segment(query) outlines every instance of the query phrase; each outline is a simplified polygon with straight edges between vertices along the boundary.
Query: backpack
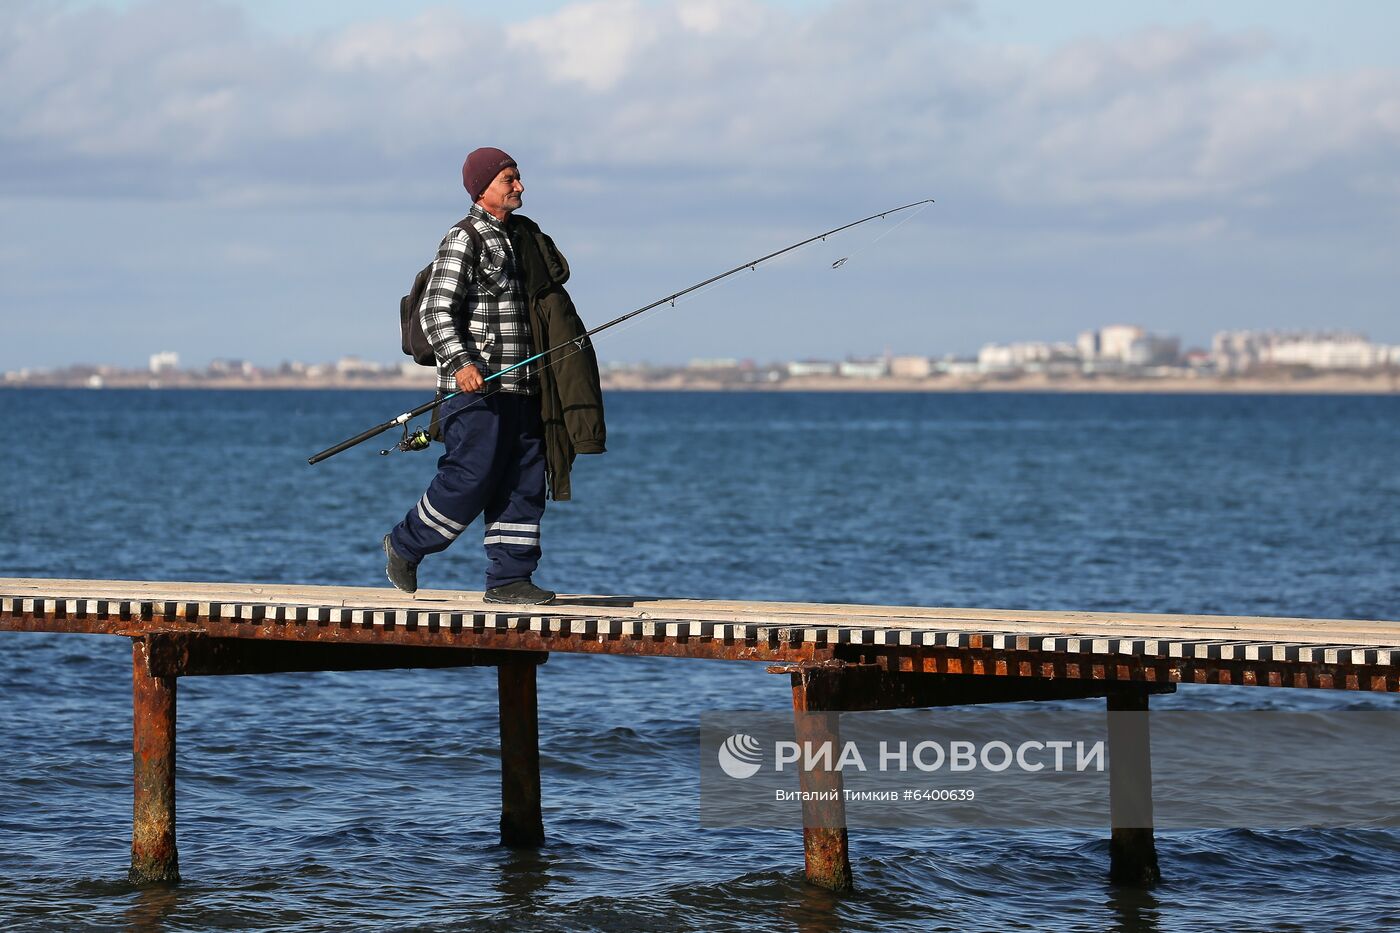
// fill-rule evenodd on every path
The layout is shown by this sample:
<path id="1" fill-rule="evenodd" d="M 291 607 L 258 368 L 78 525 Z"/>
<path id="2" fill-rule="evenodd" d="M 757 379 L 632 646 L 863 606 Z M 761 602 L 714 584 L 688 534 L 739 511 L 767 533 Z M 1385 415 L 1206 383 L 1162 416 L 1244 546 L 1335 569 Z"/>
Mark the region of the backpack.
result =
<path id="1" fill-rule="evenodd" d="M 400 299 L 401 348 L 405 355 L 412 357 L 416 363 L 426 366 L 436 366 L 436 356 L 432 345 L 423 331 L 419 310 L 431 276 L 433 263 L 431 262 L 416 274 L 411 290 Z M 484 247 L 480 233 L 467 216 L 453 226 L 464 231 L 472 243 L 474 255 L 478 263 Z"/>

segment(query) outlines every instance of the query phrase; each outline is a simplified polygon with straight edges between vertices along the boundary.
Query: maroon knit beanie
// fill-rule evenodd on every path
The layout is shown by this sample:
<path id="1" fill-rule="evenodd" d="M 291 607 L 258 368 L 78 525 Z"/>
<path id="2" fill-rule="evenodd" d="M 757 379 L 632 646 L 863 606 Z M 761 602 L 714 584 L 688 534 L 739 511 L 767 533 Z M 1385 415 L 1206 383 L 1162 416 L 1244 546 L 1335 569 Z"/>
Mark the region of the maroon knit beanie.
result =
<path id="1" fill-rule="evenodd" d="M 489 185 L 503 169 L 517 165 L 516 161 L 508 154 L 498 148 L 484 147 L 472 151 L 465 160 L 462 171 L 464 185 L 473 202 L 479 199 Z"/>

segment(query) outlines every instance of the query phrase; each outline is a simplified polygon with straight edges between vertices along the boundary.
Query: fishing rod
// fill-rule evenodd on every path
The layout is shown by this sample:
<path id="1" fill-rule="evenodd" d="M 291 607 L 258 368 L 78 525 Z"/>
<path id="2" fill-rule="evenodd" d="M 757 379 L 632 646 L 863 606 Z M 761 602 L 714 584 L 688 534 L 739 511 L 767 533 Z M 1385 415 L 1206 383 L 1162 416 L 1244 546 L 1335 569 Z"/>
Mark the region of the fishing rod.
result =
<path id="1" fill-rule="evenodd" d="M 746 262 L 616 318 L 488 376 L 484 376 L 483 384 L 571 346 L 581 351 L 590 337 L 630 320 L 648 311 L 669 303 L 673 306 L 677 299 L 742 271 L 756 269 L 758 265 L 817 241 L 866 223 L 922 205 L 935 203 L 933 199 L 924 199 L 871 215 L 818 234 L 753 260 Z M 412 419 L 426 413 L 441 403 L 463 393 L 459 390 L 429 401 L 308 458 L 308 464 L 314 465 L 395 427 L 405 426 L 405 437 L 399 449 L 412 450 L 425 449 L 429 443 L 426 432 L 420 431 L 409 434 L 406 425 Z M 847 260 L 843 258 L 833 263 L 833 268 L 839 268 Z"/>

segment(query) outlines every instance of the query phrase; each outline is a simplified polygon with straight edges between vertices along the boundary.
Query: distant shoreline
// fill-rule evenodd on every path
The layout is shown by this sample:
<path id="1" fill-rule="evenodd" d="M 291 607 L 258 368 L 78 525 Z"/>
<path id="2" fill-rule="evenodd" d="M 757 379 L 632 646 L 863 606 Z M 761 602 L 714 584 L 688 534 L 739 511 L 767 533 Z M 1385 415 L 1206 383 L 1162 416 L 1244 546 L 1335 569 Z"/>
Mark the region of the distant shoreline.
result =
<path id="1" fill-rule="evenodd" d="M 775 383 L 730 384 L 691 378 L 632 384 L 613 379 L 604 383 L 605 390 L 812 392 L 912 392 L 982 394 L 1013 393 L 1103 394 L 1376 395 L 1400 394 L 1400 381 L 1387 376 L 1363 377 L 1327 375 L 1304 379 L 1194 378 L 1049 378 L 1041 376 L 1022 376 L 1009 378 L 947 377 L 927 379 L 888 378 L 865 380 L 830 377 L 798 377 Z"/>
<path id="2" fill-rule="evenodd" d="M 925 379 L 880 378 L 868 380 L 832 377 L 795 377 L 776 382 L 747 382 L 706 378 L 690 374 L 651 378 L 641 376 L 610 374 L 603 379 L 604 391 L 720 392 L 933 393 L 992 394 L 1033 393 L 1068 394 L 1259 395 L 1356 395 L 1379 396 L 1400 394 L 1400 378 L 1389 375 L 1322 375 L 1293 379 L 1236 377 L 1094 378 L 1027 375 L 1015 377 L 940 377 Z M 202 379 L 198 381 L 123 378 L 106 380 L 98 387 L 76 382 L 50 382 L 0 383 L 0 388 L 18 390 L 55 388 L 95 390 L 405 390 L 432 392 L 436 383 L 419 379 L 333 380 L 310 382 L 303 379 Z"/>

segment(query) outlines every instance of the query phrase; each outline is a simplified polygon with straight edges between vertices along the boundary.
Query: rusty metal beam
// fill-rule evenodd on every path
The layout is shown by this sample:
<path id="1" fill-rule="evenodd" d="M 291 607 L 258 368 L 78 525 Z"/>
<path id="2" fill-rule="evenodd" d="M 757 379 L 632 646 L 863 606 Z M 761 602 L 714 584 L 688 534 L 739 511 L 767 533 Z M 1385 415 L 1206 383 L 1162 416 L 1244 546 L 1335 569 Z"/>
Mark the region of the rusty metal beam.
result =
<path id="1" fill-rule="evenodd" d="M 1162 880 L 1155 845 L 1153 824 L 1149 716 L 1149 689 L 1143 687 L 1111 694 L 1107 697 L 1111 827 L 1110 854 L 1110 881 L 1117 884 L 1137 886 L 1151 886 Z"/>
<path id="2" fill-rule="evenodd" d="M 849 841 L 844 802 L 844 786 L 841 771 L 817 765 L 799 770 L 799 784 L 804 796 L 802 805 L 805 872 L 807 882 L 834 891 L 843 892 L 853 889 L 853 879 L 849 857 Z M 833 684 L 839 682 L 840 674 L 808 678 L 794 672 L 792 679 L 792 690 L 796 739 L 800 747 L 817 748 L 828 742 L 832 748 L 840 748 L 839 713 L 833 711 Z"/>
<path id="3" fill-rule="evenodd" d="M 133 760 L 134 764 L 133 825 L 129 878 L 132 883 L 171 882 L 179 880 L 175 827 L 176 709 L 176 679 L 174 675 L 160 672 L 151 663 L 153 654 L 161 652 L 161 636 L 133 639 Z"/>
<path id="4" fill-rule="evenodd" d="M 500 832 L 502 845 L 517 848 L 534 848 L 544 845 L 544 833 L 542 820 L 540 770 L 538 735 L 538 706 L 535 663 L 523 662 L 501 662 L 498 668 L 499 715 L 500 720 L 502 805 Z"/>
<path id="5" fill-rule="evenodd" d="M 296 672 L 380 670 L 411 668 L 441 668 L 496 665 L 500 663 L 525 664 L 542 664 L 548 655 L 533 652 L 377 644 L 307 642 L 213 637 L 182 632 L 161 636 L 153 642 L 150 664 L 163 674 L 174 676 L 236 675 Z"/>
<path id="6" fill-rule="evenodd" d="M 878 664 L 892 670 L 982 677 L 1075 680 L 1168 684 L 1183 683 L 1400 692 L 1400 675 L 1393 668 L 1314 662 L 1163 658 L 1125 655 L 1116 657 L 1089 654 L 941 647 L 913 649 L 894 647 L 877 649 L 842 647 L 833 654 L 837 659 Z"/>
<path id="7" fill-rule="evenodd" d="M 1061 680 L 949 674 L 931 674 L 889 670 L 878 664 L 831 661 L 823 663 L 772 666 L 768 672 L 791 674 L 795 691 L 800 686 L 826 710 L 860 711 L 939 707 L 1012 702 L 1076 699 L 1113 696 L 1126 691 L 1134 695 L 1141 692 L 1168 693 L 1175 691 L 1175 684 L 1123 684 L 1105 681 Z"/>

